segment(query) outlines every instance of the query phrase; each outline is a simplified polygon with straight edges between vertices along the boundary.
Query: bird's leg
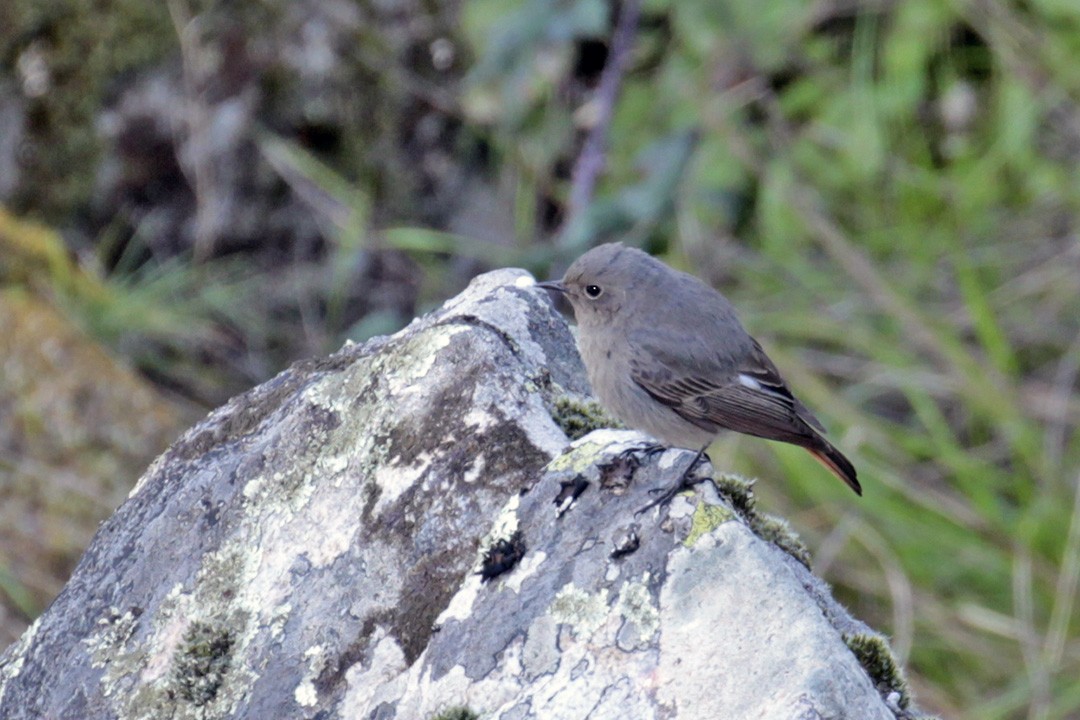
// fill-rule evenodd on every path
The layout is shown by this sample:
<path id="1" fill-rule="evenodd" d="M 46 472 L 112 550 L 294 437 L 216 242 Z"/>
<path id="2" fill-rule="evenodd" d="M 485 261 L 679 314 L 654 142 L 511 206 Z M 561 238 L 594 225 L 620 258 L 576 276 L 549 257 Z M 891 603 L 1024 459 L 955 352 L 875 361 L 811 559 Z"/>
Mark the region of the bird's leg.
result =
<path id="1" fill-rule="evenodd" d="M 693 459 L 673 486 L 666 488 L 655 488 L 649 492 L 660 493 L 658 497 L 635 512 L 635 516 L 640 515 L 654 507 L 665 505 L 681 492 L 709 478 L 694 478 L 694 472 L 701 461 L 705 457 L 709 442 L 697 451 Z"/>

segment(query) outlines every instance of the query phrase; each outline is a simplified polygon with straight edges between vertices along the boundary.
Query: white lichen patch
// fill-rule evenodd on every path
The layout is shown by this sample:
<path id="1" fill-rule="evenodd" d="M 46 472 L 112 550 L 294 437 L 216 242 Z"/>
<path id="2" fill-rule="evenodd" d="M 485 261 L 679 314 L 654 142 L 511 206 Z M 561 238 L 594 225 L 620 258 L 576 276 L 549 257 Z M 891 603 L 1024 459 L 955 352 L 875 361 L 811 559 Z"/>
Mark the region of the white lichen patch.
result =
<path id="1" fill-rule="evenodd" d="M 294 698 L 301 707 L 312 707 L 318 702 L 317 691 L 313 682 L 321 673 L 326 665 L 327 657 L 326 650 L 320 643 L 305 649 L 304 658 L 307 664 L 307 668 L 301 681 L 294 691 Z"/>
<path id="2" fill-rule="evenodd" d="M 405 682 L 397 686 L 400 699 L 396 707 L 396 718 L 425 719 L 437 717 L 449 707 L 465 707 L 477 712 L 483 717 L 500 717 L 496 709 L 520 695 L 523 687 L 527 687 L 524 644 L 524 638 L 517 634 L 498 654 L 496 666 L 484 677 L 469 677 L 463 665 L 453 665 L 436 680 L 432 680 L 431 665 L 422 660 L 414 664 L 405 676 Z M 343 704 L 340 717 L 367 717 L 371 706 L 360 708 Z M 569 716 L 547 715 L 552 718 Z"/>
<path id="3" fill-rule="evenodd" d="M 307 505 L 314 493 L 316 488 L 316 483 L 322 480 L 322 475 L 314 469 L 302 472 L 298 478 L 285 480 L 295 487 L 294 491 L 288 498 L 288 507 L 295 512 L 298 512 Z"/>
<path id="4" fill-rule="evenodd" d="M 479 574 L 473 573 L 466 577 L 461 586 L 435 621 L 435 625 L 441 625 L 452 620 L 464 621 L 470 617 L 473 606 L 482 586 L 482 579 Z"/>
<path id="5" fill-rule="evenodd" d="M 349 458 L 344 455 L 339 454 L 320 458 L 318 462 L 318 467 L 325 475 L 334 476 L 340 475 L 348 468 Z"/>
<path id="6" fill-rule="evenodd" d="M 356 510 L 347 502 L 343 502 L 338 492 L 322 492 L 313 500 L 302 516 L 298 517 L 294 525 L 296 531 L 293 535 L 295 545 L 293 550 L 299 552 L 301 548 L 306 548 L 306 557 L 315 568 L 329 566 L 350 548 L 359 529 L 360 520 Z"/>
<path id="7" fill-rule="evenodd" d="M 97 618 L 95 631 L 82 640 L 91 659 L 91 667 L 102 668 L 109 665 L 117 651 L 125 645 L 135 629 L 136 617 L 131 611 L 120 613 L 118 608 L 109 607 L 106 616 Z"/>
<path id="8" fill-rule="evenodd" d="M 547 558 L 547 553 L 540 551 L 535 551 L 527 554 L 515 569 L 515 571 L 509 575 L 505 581 L 505 587 L 512 590 L 517 593 L 521 593 L 521 587 L 523 582 L 530 577 L 536 574 L 539 568 Z"/>
<path id="9" fill-rule="evenodd" d="M 292 612 L 293 608 L 292 603 L 285 603 L 274 607 L 270 615 L 269 630 L 272 638 L 280 638 L 285 628 L 285 626 Z"/>
<path id="10" fill-rule="evenodd" d="M 265 476 L 258 474 L 246 483 L 242 489 L 242 495 L 249 501 L 253 500 L 261 494 L 266 483 Z"/>
<path id="11" fill-rule="evenodd" d="M 401 697 L 407 678 L 405 658 L 401 648 L 393 638 L 387 635 L 385 629 L 380 626 L 374 632 L 369 643 L 372 648 L 370 662 L 356 663 L 345 674 L 347 689 L 341 707 L 340 717 L 356 717 L 367 716 L 371 709 L 384 702 L 394 703 Z"/>
<path id="12" fill-rule="evenodd" d="M 474 461 L 465 472 L 462 476 L 462 482 L 466 484 L 471 484 L 481 477 L 485 468 L 486 464 L 484 455 L 479 454 L 475 456 Z M 446 484 L 446 488 L 449 492 L 450 477 L 444 481 Z"/>
<path id="13" fill-rule="evenodd" d="M 519 518 L 517 512 L 520 505 L 520 495 L 514 495 L 504 506 L 495 520 L 490 531 L 480 542 L 476 560 L 473 565 L 478 568 L 483 564 L 484 559 L 490 551 L 497 543 L 510 540 L 519 527 Z"/>
<path id="14" fill-rule="evenodd" d="M 159 616 L 164 619 L 147 644 L 146 665 L 141 674 L 140 680 L 144 683 L 153 683 L 163 678 L 169 668 L 177 648 L 181 643 L 185 633 L 190 625 L 191 619 L 185 600 L 190 600 L 190 596 L 184 595 L 182 584 L 176 584 L 162 602 Z M 181 603 L 185 604 L 183 610 L 179 612 L 177 610 Z"/>
<path id="15" fill-rule="evenodd" d="M 621 668 L 615 672 L 593 652 L 591 646 L 584 644 L 571 644 L 570 646 L 562 645 L 562 653 L 552 676 L 543 678 L 516 698 L 514 703 L 520 703 L 525 697 L 535 717 L 548 718 L 627 718 L 650 717 L 652 714 L 640 714 L 624 703 L 618 713 L 596 712 L 597 706 L 624 674 L 626 668 Z"/>
<path id="16" fill-rule="evenodd" d="M 488 430 L 498 424 L 499 420 L 496 416 L 482 407 L 474 405 L 464 416 L 462 420 L 463 426 L 470 429 L 473 433 L 479 433 Z"/>
<path id="17" fill-rule="evenodd" d="M 605 582 L 612 583 L 618 579 L 622 572 L 620 563 L 609 563 L 605 571 Z"/>
<path id="18" fill-rule="evenodd" d="M 13 645 L 7 651 L 9 658 L 14 656 L 15 660 L 0 668 L 0 702 L 2 702 L 6 687 L 8 682 L 20 674 L 24 664 L 27 651 L 31 646 L 40 626 L 42 616 L 39 616 Z"/>
<path id="19" fill-rule="evenodd" d="M 294 692 L 294 698 L 300 707 L 312 707 L 318 702 L 317 692 L 313 682 L 310 680 L 304 680 L 299 684 Z"/>
<path id="20" fill-rule="evenodd" d="M 348 541 L 341 538 L 341 534 L 350 530 L 333 525 L 321 526 L 306 522 L 301 527 L 273 515 L 264 518 L 264 529 L 261 534 L 261 541 L 257 546 L 240 550 L 246 554 L 240 564 L 242 574 L 236 585 L 242 589 L 244 606 L 254 609 L 272 608 L 285 603 L 292 591 L 290 570 L 298 558 L 313 553 L 315 557 L 308 557 L 309 562 L 325 565 L 342 552 Z M 319 544 L 325 541 L 333 548 L 325 553 L 318 549 Z M 324 521 L 333 522 L 329 517 L 324 517 Z"/>
<path id="21" fill-rule="evenodd" d="M 318 701 L 318 697 L 317 690 L 311 680 L 303 680 L 294 691 L 294 699 L 299 706 L 304 707 L 314 707 Z"/>
<path id="22" fill-rule="evenodd" d="M 646 573 L 641 582 L 628 582 L 623 586 L 616 604 L 615 610 L 637 626 L 638 632 L 641 638 L 648 639 L 652 637 L 659 628 L 659 622 L 660 616 L 658 607 L 653 603 L 653 599 L 647 585 L 650 576 Z"/>
<path id="23" fill-rule="evenodd" d="M 576 635 L 587 638 L 603 626 L 609 614 L 608 589 L 603 587 L 598 593 L 589 593 L 569 583 L 560 590 L 549 607 L 549 611 L 556 622 L 571 626 Z"/>
<path id="24" fill-rule="evenodd" d="M 501 682 L 501 675 L 495 680 L 481 679 L 475 680 L 467 676 L 464 668 L 460 665 L 453 666 L 437 680 L 431 680 L 430 666 L 416 662 L 404 677 L 405 681 L 400 687 L 399 699 L 395 709 L 397 718 L 414 718 L 427 720 L 436 717 L 450 707 L 466 707 L 474 709 L 485 709 L 497 705 L 497 699 L 513 695 L 517 688 L 516 684 Z M 350 693 L 343 702 L 338 716 L 344 718 L 357 718 L 369 716 L 372 706 L 354 704 L 355 697 Z"/>
<path id="25" fill-rule="evenodd" d="M 316 482 L 324 477 L 324 472 L 317 464 L 313 467 L 305 467 L 303 461 L 297 461 L 289 472 L 275 471 L 267 475 L 257 475 L 247 482 L 242 489 L 242 494 L 249 503 L 277 503 L 293 512 L 300 510 L 308 501 L 314 492 Z M 292 488 L 292 492 L 283 492 L 281 488 Z"/>
<path id="26" fill-rule="evenodd" d="M 416 460 L 410 465 L 406 466 L 389 463 L 380 464 L 374 471 L 374 480 L 380 491 L 379 498 L 372 514 L 378 515 L 423 477 L 434 458 L 429 452 L 423 452 L 417 456 Z"/>
<path id="27" fill-rule="evenodd" d="M 387 371 L 385 375 L 390 392 L 401 399 L 412 395 L 421 395 L 429 391 L 429 385 L 416 381 L 427 376 L 440 358 L 440 352 L 450 344 L 454 336 L 468 330 L 464 327 L 450 325 L 434 326 L 411 338 L 394 356 L 396 363 L 392 368 L 383 368 Z"/>
<path id="28" fill-rule="evenodd" d="M 349 414 L 354 394 L 350 389 L 366 385 L 372 373 L 376 372 L 375 363 L 369 358 L 363 358 L 337 372 L 327 373 L 316 382 L 304 388 L 300 396 L 306 402 L 329 411 L 339 416 Z"/>
<path id="29" fill-rule="evenodd" d="M 675 497 L 671 501 L 668 505 L 668 517 L 672 520 L 678 520 L 683 518 L 692 516 L 698 504 L 693 500 L 694 490 L 691 489 L 680 493 Z"/>

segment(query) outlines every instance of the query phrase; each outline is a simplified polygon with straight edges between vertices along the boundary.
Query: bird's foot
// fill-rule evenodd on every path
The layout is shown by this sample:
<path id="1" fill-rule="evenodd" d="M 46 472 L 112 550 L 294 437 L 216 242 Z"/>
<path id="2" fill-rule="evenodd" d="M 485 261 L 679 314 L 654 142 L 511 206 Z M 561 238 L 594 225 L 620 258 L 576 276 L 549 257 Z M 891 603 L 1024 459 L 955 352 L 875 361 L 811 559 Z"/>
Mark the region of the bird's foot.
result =
<path id="1" fill-rule="evenodd" d="M 650 460 L 657 455 L 663 453 L 669 448 L 663 444 L 652 442 L 646 442 L 640 445 L 630 447 L 622 451 L 616 456 L 618 460 L 631 463 L 636 466 L 640 466 L 642 459 Z"/>
<path id="2" fill-rule="evenodd" d="M 667 505 L 675 497 L 682 492 L 692 488 L 703 481 L 711 479 L 707 476 L 703 477 L 695 477 L 695 472 L 702 461 L 710 461 L 705 452 L 705 448 L 701 448 L 673 486 L 666 488 L 654 488 L 648 492 L 659 495 L 647 504 L 635 512 L 636 517 L 655 507 Z"/>
<path id="3" fill-rule="evenodd" d="M 621 493 L 629 487 L 638 468 L 654 456 L 667 450 L 666 446 L 654 443 L 644 443 L 646 444 L 632 446 L 613 456 L 611 460 L 599 465 L 601 476 L 601 486 Z"/>

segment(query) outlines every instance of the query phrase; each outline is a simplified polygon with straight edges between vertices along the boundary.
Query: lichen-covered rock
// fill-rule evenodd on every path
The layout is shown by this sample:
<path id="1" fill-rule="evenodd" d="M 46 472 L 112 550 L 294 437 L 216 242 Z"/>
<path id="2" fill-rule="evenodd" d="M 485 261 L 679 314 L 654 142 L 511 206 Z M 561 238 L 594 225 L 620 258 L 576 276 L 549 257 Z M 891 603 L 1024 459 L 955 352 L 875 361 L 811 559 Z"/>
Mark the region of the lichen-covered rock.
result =
<path id="1" fill-rule="evenodd" d="M 438 619 L 438 629 L 421 658 L 388 683 L 374 681 L 379 671 L 360 667 L 350 672 L 343 717 L 368 717 L 372 707 L 386 707 L 386 717 L 427 718 L 448 706 L 465 703 L 486 718 L 856 718 L 863 720 L 912 717 L 902 677 L 895 671 L 878 689 L 845 641 L 846 636 L 863 636 L 887 652 L 887 644 L 833 601 L 826 586 L 805 568 L 803 552 L 784 551 L 796 539 L 762 538 L 753 529 L 762 519 L 753 509 L 741 510 L 747 487 L 727 477 L 674 500 L 668 509 L 634 513 L 649 503 L 650 489 L 671 483 L 693 458 L 689 451 L 671 451 L 647 464 L 626 463 L 626 452 L 641 444 L 641 436 L 623 431 L 597 431 L 579 441 L 548 466 L 549 475 L 530 493 L 510 500 L 495 526 L 494 533 L 520 532 L 526 549 L 517 568 L 488 585 L 471 575 Z M 573 502 L 552 503 L 562 487 L 576 487 Z"/>
<path id="2" fill-rule="evenodd" d="M 889 718 L 906 716 L 907 695 L 883 641 L 839 607 L 806 568 L 799 542 L 754 512 L 746 486 L 724 479 L 638 516 L 653 487 L 672 482 L 691 457 L 681 450 L 650 458 L 624 452 L 642 437 L 625 431 L 593 431 L 571 445 L 556 419 L 569 408 L 588 407 L 584 376 L 566 325 L 523 271 L 500 271 L 479 277 L 463 294 L 394 336 L 346 348 L 326 360 L 300 364 L 213 412 L 152 465 L 124 505 L 101 529 L 67 586 L 48 611 L 0 659 L 0 718 L 21 718 L 514 718 Z M 874 679 L 859 662 L 873 657 Z"/>

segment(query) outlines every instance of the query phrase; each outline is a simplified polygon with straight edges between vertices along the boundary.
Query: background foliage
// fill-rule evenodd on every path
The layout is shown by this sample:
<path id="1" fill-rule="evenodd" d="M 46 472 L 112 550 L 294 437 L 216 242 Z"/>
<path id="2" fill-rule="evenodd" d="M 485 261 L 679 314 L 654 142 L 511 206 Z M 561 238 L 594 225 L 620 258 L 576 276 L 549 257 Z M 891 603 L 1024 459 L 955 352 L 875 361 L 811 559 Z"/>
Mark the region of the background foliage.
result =
<path id="1" fill-rule="evenodd" d="M 471 0 L 457 4 L 327 2 L 317 11 L 268 2 L 241 19 L 226 4 L 174 2 L 122 22 L 125 3 L 98 3 L 93 21 L 165 34 L 173 45 L 91 53 L 107 79 L 81 80 L 66 53 L 86 44 L 77 4 L 12 4 L 0 17 L 25 31 L 0 38 L 1 84 L 21 89 L 20 141 L 33 171 L 0 185 L 9 208 L 63 228 L 78 269 L 55 259 L 27 266 L 7 230 L 3 283 L 31 287 L 65 309 L 95 338 L 170 391 L 208 408 L 301 357 L 394 329 L 457 290 L 478 270 L 512 263 L 552 277 L 588 245 L 615 238 L 644 247 L 720 287 L 859 468 L 867 496 L 858 501 L 797 450 L 743 438 L 726 439 L 712 452 L 716 465 L 758 477 L 763 506 L 788 517 L 815 550 L 815 566 L 864 620 L 892 634 L 922 706 L 952 718 L 1067 718 L 1080 716 L 1080 637 L 1076 596 L 1080 570 L 1080 397 L 1080 242 L 1076 233 L 1080 195 L 1080 5 L 1067 1 L 918 0 L 870 2 L 691 0 L 614 4 L 600 0 Z M 582 180 L 591 137 L 606 151 L 595 191 Z M 25 611 L 33 603 L 0 563 L 0 587 Z M 155 77 L 179 94 L 179 107 L 147 101 Z M 625 55 L 612 51 L 613 28 L 635 11 Z M 220 128 L 225 107 L 244 118 L 232 136 Z M 35 95 L 35 61 L 53 84 Z M 81 162 L 75 167 L 61 161 L 67 139 Z"/>

